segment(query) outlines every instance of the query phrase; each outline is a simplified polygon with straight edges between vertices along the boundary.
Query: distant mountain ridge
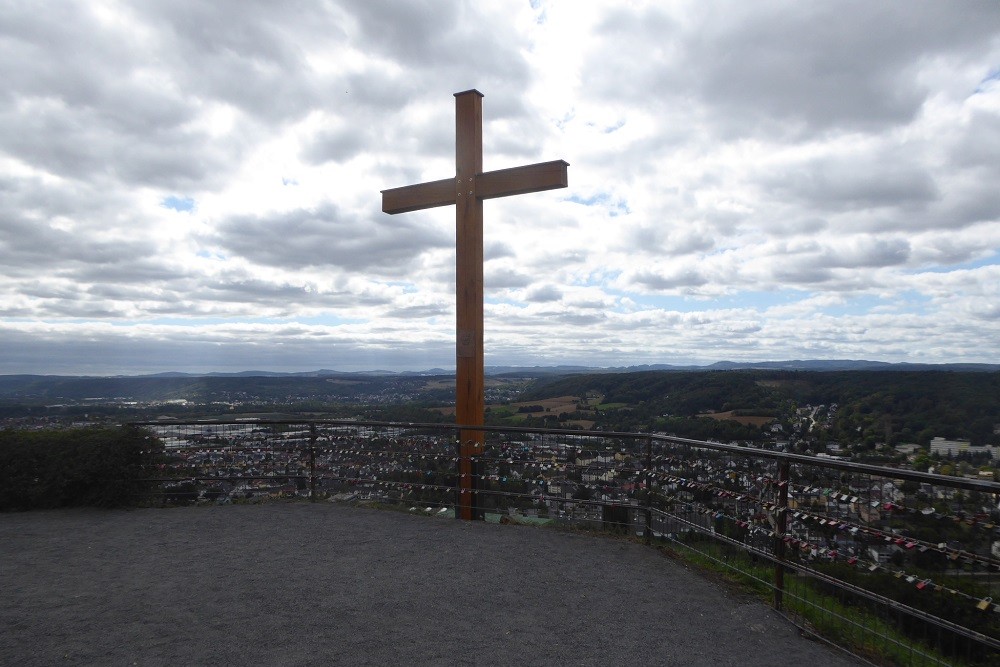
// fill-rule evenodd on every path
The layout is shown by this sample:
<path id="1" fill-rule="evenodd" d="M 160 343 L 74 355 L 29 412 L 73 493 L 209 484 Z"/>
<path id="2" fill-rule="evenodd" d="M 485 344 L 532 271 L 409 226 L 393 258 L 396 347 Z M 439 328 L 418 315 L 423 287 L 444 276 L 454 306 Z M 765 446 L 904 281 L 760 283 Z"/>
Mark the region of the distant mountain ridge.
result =
<path id="1" fill-rule="evenodd" d="M 688 371 L 739 370 L 866 371 L 940 371 L 993 372 L 1000 371 L 1000 364 L 959 363 L 933 364 L 902 362 L 896 363 L 862 360 L 789 360 L 765 362 L 743 362 L 721 361 L 708 365 L 686 365 L 652 364 L 612 367 L 560 366 L 536 366 L 532 367 L 510 366 L 487 366 L 485 370 L 488 375 L 508 374 L 521 372 L 551 374 L 590 373 L 621 373 L 651 371 Z"/>
<path id="2" fill-rule="evenodd" d="M 749 362 L 720 361 L 707 365 L 650 364 L 610 367 L 601 367 L 577 365 L 529 366 L 500 365 L 486 366 L 485 373 L 492 376 L 513 375 L 532 377 L 571 374 L 617 373 L 652 371 L 700 372 L 717 370 L 856 371 L 936 371 L 991 372 L 1000 371 L 1000 364 L 972 363 L 952 363 L 938 364 L 899 362 L 895 363 L 864 360 L 787 360 L 785 361 Z M 0 385 L 35 383 L 46 380 L 93 379 L 142 379 L 168 378 L 185 379 L 208 378 L 240 378 L 259 377 L 282 378 L 365 377 L 392 376 L 408 377 L 421 376 L 454 376 L 454 370 L 437 368 L 418 371 L 396 371 L 381 369 L 361 371 L 342 371 L 331 369 L 291 372 L 252 370 L 233 372 L 219 372 L 193 373 L 174 371 L 135 375 L 96 376 L 69 376 L 38 374 L 22 374 L 0 375 Z"/>
<path id="3" fill-rule="evenodd" d="M 167 372 L 133 376 L 0 375 L 0 400 L 28 400 L 39 402 L 67 399 L 82 401 L 111 397 L 136 400 L 208 399 L 214 397 L 237 396 L 257 392 L 273 401 L 283 396 L 323 396 L 328 400 L 360 393 L 424 393 L 427 378 L 454 378 L 454 370 L 433 368 L 422 371 L 397 371 L 379 370 L 352 372 L 324 369 L 302 372 L 248 371 L 204 373 Z M 488 376 L 500 379 L 522 379 L 545 380 L 563 377 L 659 372 L 664 373 L 719 373 L 744 371 L 813 372 L 949 372 L 958 373 L 981 372 L 1000 372 L 1000 364 L 922 364 L 877 362 L 858 360 L 793 360 L 770 362 L 719 362 L 705 366 L 657 364 L 620 367 L 594 367 L 571 365 L 539 366 L 489 366 L 485 369 Z"/>

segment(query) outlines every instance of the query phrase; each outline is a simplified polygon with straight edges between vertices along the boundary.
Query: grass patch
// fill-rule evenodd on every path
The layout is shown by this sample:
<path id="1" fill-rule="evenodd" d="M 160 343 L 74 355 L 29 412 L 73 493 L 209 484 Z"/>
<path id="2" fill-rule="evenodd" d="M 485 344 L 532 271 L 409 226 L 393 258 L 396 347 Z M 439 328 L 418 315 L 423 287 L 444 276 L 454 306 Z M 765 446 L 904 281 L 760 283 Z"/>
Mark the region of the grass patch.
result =
<path id="1" fill-rule="evenodd" d="M 903 633 L 898 627 L 862 604 L 849 604 L 821 590 L 821 584 L 812 578 L 786 571 L 781 611 L 803 630 L 877 664 L 884 665 L 997 665 L 996 657 L 984 655 L 982 660 L 964 660 L 944 653 Z M 664 555 L 692 566 L 733 593 L 752 596 L 770 605 L 774 603 L 774 564 L 732 547 L 703 538 L 692 541 L 673 541 L 659 548 Z"/>

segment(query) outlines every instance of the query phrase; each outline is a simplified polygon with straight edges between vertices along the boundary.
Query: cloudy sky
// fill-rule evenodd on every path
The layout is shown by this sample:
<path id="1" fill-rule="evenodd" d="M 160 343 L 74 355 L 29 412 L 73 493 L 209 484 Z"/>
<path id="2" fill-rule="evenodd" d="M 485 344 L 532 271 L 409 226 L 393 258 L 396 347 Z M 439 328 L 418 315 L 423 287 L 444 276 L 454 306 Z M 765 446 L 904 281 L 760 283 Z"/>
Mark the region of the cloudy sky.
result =
<path id="1" fill-rule="evenodd" d="M 1000 5 L 994 0 L 962 2 L 678 2 L 534 0 L 55 1 L 0 0 L 0 373 L 114 374 L 166 371 L 454 368 L 454 208 L 390 216 L 381 213 L 380 189 L 454 176 L 454 93 L 474 88 L 484 93 L 484 168 L 490 170 L 557 159 L 569 161 L 570 188 L 485 202 L 486 364 L 585 364 L 598 366 L 796 359 L 865 359 L 920 362 L 1000 362 Z"/>

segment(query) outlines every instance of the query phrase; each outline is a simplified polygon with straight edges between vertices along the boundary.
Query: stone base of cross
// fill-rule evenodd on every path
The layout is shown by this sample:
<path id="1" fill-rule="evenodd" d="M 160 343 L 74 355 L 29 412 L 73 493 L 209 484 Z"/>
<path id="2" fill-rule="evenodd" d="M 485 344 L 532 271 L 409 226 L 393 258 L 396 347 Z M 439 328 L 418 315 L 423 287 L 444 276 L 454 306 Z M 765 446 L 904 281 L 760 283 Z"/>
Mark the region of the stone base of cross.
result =
<path id="1" fill-rule="evenodd" d="M 484 432 L 474 427 L 484 425 L 483 280 L 483 201 L 487 199 L 568 187 L 568 163 L 561 160 L 482 173 L 482 94 L 474 89 L 456 94 L 456 176 L 451 178 L 382 191 L 382 211 L 394 214 L 453 204 L 456 208 L 456 423 L 467 428 L 460 429 L 459 491 L 458 510 L 461 519 L 477 518 L 476 491 L 481 488 L 481 472 L 475 462 L 483 454 Z"/>

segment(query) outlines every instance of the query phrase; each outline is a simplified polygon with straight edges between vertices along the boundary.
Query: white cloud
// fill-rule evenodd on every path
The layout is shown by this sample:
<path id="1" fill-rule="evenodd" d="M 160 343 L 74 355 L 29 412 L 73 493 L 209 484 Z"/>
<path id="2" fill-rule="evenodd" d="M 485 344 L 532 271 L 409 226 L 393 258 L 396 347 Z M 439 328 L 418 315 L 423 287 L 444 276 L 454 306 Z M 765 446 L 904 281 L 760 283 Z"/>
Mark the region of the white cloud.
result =
<path id="1" fill-rule="evenodd" d="M 454 169 L 454 92 L 476 87 L 484 93 L 484 168 L 494 169 L 561 158 L 570 162 L 570 189 L 485 203 L 487 363 L 628 364 L 823 357 L 921 361 L 992 361 L 1000 357 L 1000 159 L 1000 14 L 994 2 L 881 4 L 850 2 L 833 7 L 774 0 L 746 7 L 713 2 L 462 2 L 135 2 L 62 2 L 42 12 L 24 2 L 0 5 L 0 353 L 0 372 L 136 372 L 178 369 L 448 367 L 454 362 L 454 212 L 447 208 L 390 217 L 380 213 L 380 189 L 448 177 Z"/>

